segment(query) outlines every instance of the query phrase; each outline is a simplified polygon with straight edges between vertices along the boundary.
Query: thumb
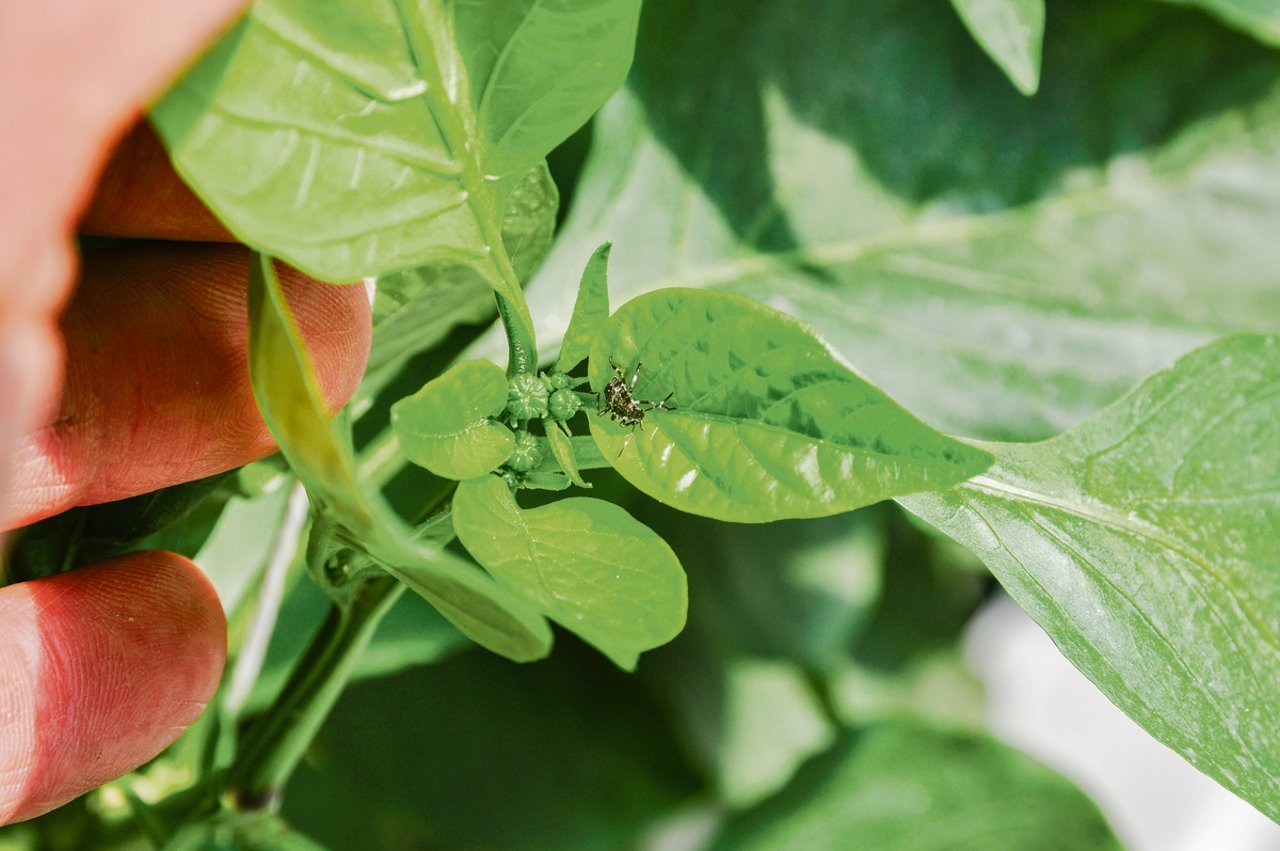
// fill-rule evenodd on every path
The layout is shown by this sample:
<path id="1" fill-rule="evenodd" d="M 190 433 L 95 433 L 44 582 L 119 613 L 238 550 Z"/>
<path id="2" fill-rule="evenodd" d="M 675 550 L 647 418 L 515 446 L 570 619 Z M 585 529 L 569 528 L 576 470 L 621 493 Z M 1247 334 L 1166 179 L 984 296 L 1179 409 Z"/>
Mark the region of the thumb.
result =
<path id="1" fill-rule="evenodd" d="M 0 589 L 0 825 L 37 816 L 146 762 L 174 740 L 201 713 L 217 688 L 226 655 L 226 628 L 218 598 L 205 577 L 189 560 L 170 553 L 148 552 L 127 555 L 90 568 Z"/>

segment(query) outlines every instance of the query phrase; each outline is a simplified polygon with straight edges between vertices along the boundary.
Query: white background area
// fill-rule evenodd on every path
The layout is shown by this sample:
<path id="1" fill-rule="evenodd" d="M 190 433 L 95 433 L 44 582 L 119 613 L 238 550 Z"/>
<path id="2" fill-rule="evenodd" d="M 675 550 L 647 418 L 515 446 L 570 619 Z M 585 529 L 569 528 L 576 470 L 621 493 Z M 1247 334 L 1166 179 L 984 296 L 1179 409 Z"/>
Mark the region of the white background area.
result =
<path id="1" fill-rule="evenodd" d="M 1065 659 L 1042 630 L 1003 594 L 988 604 L 971 625 L 965 644 L 968 663 L 987 688 L 989 725 L 997 736 L 1067 776 L 1097 802 L 1128 851 L 1280 851 L 1280 827 L 1194 768 L 1127 717 Z"/>

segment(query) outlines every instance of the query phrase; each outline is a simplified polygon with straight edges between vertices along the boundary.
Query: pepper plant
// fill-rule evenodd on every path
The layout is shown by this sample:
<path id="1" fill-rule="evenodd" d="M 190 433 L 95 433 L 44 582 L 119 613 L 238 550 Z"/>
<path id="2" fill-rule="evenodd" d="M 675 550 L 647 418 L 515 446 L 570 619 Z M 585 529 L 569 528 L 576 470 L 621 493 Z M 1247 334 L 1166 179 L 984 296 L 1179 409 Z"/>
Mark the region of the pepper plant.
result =
<path id="1" fill-rule="evenodd" d="M 693 811 L 704 814 L 703 845 L 723 848 L 902 847 L 967 815 L 978 827 L 945 847 L 984 847 L 989 832 L 1016 847 L 1113 848 L 1116 841 L 1090 802 L 1064 780 L 973 727 L 961 685 L 950 708 L 912 697 L 934 663 L 955 676 L 955 636 L 982 594 L 975 557 L 1108 697 L 1158 739 L 1272 819 L 1280 819 L 1280 737 L 1268 708 L 1280 705 L 1280 305 L 1269 236 L 1280 220 L 1280 27 L 1254 3 L 1188 2 L 1220 17 L 1149 2 L 1052 4 L 1047 35 L 1042 0 L 954 0 L 954 12 L 892 0 L 741 5 L 610 0 L 496 2 L 260 0 L 155 106 L 151 115 L 180 173 L 234 234 L 250 245 L 250 361 L 255 394 L 288 468 L 265 461 L 228 479 L 175 490 L 140 509 L 147 544 L 206 549 L 234 507 L 281 500 L 261 483 L 297 477 L 311 510 L 303 563 L 332 609 L 285 678 L 242 647 L 236 667 L 259 679 L 251 697 L 225 702 L 166 759 L 191 768 L 188 786 L 150 801 L 124 780 L 134 816 L 157 843 L 186 848 L 228 837 L 253 848 L 305 842 L 276 819 L 277 803 L 350 677 L 371 673 L 360 657 L 407 588 L 435 611 L 414 610 L 428 647 L 402 654 L 446 672 L 464 645 L 521 663 L 548 658 L 557 626 L 631 676 L 626 679 L 572 648 L 517 674 L 476 652 L 464 654 L 495 690 L 475 698 L 518 729 L 521 693 L 570 692 L 575 670 L 655 708 L 645 736 L 678 758 L 628 751 L 614 732 L 569 747 L 639 765 L 626 804 L 555 821 L 525 787 L 503 796 L 527 827 L 503 827 L 448 811 L 457 790 L 429 784 L 422 838 L 452 847 L 624 847 Z M 274 257 L 324 280 L 370 282 L 376 333 L 367 377 L 347 411 L 330 413 L 274 271 Z M 434 692 L 409 708 L 448 728 L 451 696 Z M 51 539 L 35 531 L 14 559 L 39 573 Z M 244 602 L 243 633 L 270 632 L 272 607 Z M 465 772 L 472 755 L 439 742 L 437 773 Z M 368 741 L 384 732 L 364 714 L 338 708 Z M 557 237 L 557 170 L 573 193 Z M 920 810 L 901 810 L 884 789 L 919 791 Z M 601 695 L 573 706 L 633 712 Z M 742 710 L 751 731 L 736 738 L 728 708 Z M 329 826 L 335 843 L 369 837 Z"/>

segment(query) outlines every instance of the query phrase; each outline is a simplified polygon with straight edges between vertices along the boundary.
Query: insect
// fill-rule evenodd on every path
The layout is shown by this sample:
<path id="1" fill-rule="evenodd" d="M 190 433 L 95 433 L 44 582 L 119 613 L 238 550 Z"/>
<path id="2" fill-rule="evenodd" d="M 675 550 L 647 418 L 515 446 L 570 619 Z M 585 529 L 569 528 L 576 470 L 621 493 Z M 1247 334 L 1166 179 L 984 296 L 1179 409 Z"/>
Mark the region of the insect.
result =
<path id="1" fill-rule="evenodd" d="M 603 390 L 596 393 L 598 406 L 597 415 L 608 414 L 611 419 L 625 426 L 631 426 L 633 433 L 636 427 L 642 423 L 646 412 L 657 409 L 671 411 L 676 409 L 666 404 L 674 393 L 670 393 L 661 401 L 634 399 L 632 395 L 642 364 L 638 362 L 628 382 L 624 371 L 610 358 L 609 362 L 615 373 Z"/>

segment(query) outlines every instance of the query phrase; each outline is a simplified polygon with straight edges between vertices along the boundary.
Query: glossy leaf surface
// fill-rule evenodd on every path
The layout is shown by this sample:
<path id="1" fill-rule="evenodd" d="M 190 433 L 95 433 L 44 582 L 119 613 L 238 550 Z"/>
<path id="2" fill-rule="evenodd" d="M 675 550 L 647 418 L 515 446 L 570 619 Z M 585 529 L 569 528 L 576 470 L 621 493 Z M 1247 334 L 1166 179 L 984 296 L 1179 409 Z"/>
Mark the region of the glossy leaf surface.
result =
<path id="1" fill-rule="evenodd" d="M 264 0 L 156 105 L 153 116 L 180 173 L 238 237 L 323 279 L 342 281 L 430 263 L 464 264 L 475 268 L 507 302 L 522 333 L 532 342 L 531 321 L 499 238 L 509 197 L 527 171 L 588 118 L 620 83 L 630 63 L 639 3 L 635 0 L 559 0 L 555 2 L 475 3 L 342 0 L 318 6 L 298 0 Z"/>
<path id="2" fill-rule="evenodd" d="M 493 362 L 476 360 L 458 364 L 427 384 L 418 392 L 395 403 L 391 409 L 391 422 L 406 457 L 439 476 L 460 480 L 480 476 L 495 469 L 509 458 L 515 446 L 515 437 L 511 429 L 491 418 L 501 414 L 507 405 L 508 384 L 504 371 Z"/>
<path id="3" fill-rule="evenodd" d="M 621 668 L 633 669 L 640 653 L 670 641 L 684 625 L 687 602 L 686 580 L 676 556 L 660 537 L 616 505 L 592 498 L 568 498 L 534 509 L 521 509 L 502 480 L 493 476 L 460 483 L 453 502 L 453 524 L 462 544 L 500 583 L 533 603 L 542 613 L 597 647 Z"/>
<path id="4" fill-rule="evenodd" d="M 946 7 L 926 16 L 912 0 L 742 2 L 729 17 L 720 3 L 653 0 L 645 5 L 635 67 L 626 89 L 601 112 L 568 220 L 527 291 L 548 360 L 569 318 L 584 257 L 604 240 L 615 239 L 608 284 L 615 304 L 660 287 L 698 287 L 736 291 L 803 318 L 864 374 L 916 415 L 945 432 L 999 440 L 1039 440 L 1069 428 L 1179 356 L 1232 330 L 1280 331 L 1273 234 L 1280 231 L 1280 57 L 1204 15 L 1165 4 L 1085 0 L 1059 5 L 1047 34 L 1043 83 L 1034 99 L 1018 95 Z M 492 336 L 472 356 L 499 357 L 505 343 Z"/>
<path id="5" fill-rule="evenodd" d="M 527 661 L 547 655 L 552 639 L 547 623 L 524 603 L 465 562 L 417 539 L 376 496 L 365 493 L 359 484 L 348 444 L 339 436 L 325 405 L 309 357 L 268 258 L 255 254 L 250 263 L 249 310 L 249 352 L 251 380 L 261 412 L 287 460 L 306 488 L 313 505 L 326 512 L 328 520 L 359 541 L 359 545 L 384 568 L 429 601 L 463 633 L 486 648 L 518 661 Z"/>
<path id="6" fill-rule="evenodd" d="M 614 314 L 593 347 L 590 364 L 591 388 L 601 392 L 614 376 L 611 360 L 624 370 L 628 385 L 638 363 L 641 371 L 631 396 L 636 400 L 661 400 L 671 393 L 670 410 L 652 410 L 634 431 L 600 415 L 591 418 L 592 433 L 605 457 L 629 482 L 654 498 L 685 511 L 724 520 L 752 522 L 836 514 L 916 490 L 946 487 L 985 469 L 990 457 L 929 428 L 848 367 L 807 327 L 791 317 L 739 295 L 670 288 L 633 299 Z"/>
<path id="7" fill-rule="evenodd" d="M 985 561 L 1013 597 L 1115 704 L 1197 767 L 1274 819 L 1280 816 L 1280 739 L 1271 708 L 1280 704 L 1280 444 L 1274 429 L 1280 418 L 1280 340 L 1273 336 L 1239 335 L 1192 353 L 1073 431 L 1042 444 L 989 446 L 999 459 L 989 472 L 949 492 L 908 497 L 903 504 L 965 545 Z"/>
<path id="8" fill-rule="evenodd" d="M 879 726 L 810 763 L 788 790 L 732 824 L 712 847 L 717 851 L 781 851 L 788 849 L 843 851 L 854 848 L 912 851 L 923 849 L 962 851 L 1035 848 L 1051 851 L 1119 851 L 1120 846 L 1094 804 L 1062 777 L 985 735 L 942 731 L 920 724 L 901 722 Z"/>
<path id="9" fill-rule="evenodd" d="M 976 40 L 1023 94 L 1030 95 L 1035 93 L 1039 85 L 1041 54 L 1045 15 L 1044 0 L 952 0 L 952 4 Z"/>

